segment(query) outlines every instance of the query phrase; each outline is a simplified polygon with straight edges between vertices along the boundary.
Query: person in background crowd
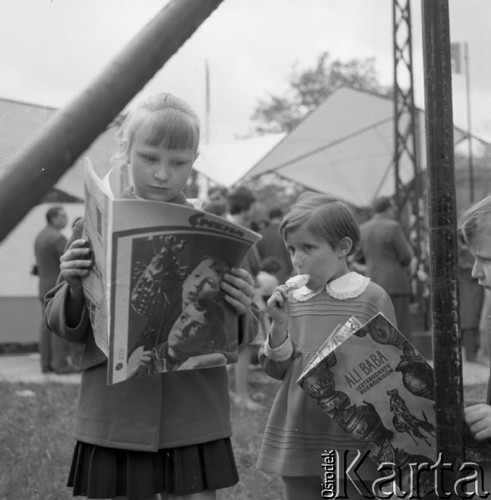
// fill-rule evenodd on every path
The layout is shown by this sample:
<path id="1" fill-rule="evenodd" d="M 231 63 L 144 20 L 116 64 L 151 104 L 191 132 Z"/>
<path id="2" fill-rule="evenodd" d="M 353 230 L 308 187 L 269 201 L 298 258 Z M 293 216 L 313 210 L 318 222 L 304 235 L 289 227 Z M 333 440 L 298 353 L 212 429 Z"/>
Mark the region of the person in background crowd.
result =
<path id="1" fill-rule="evenodd" d="M 276 287 L 281 284 L 277 276 L 281 271 L 281 265 L 278 259 L 274 257 L 266 257 L 261 262 L 261 269 L 256 278 L 258 291 L 265 303 L 266 303 Z"/>
<path id="2" fill-rule="evenodd" d="M 214 186 L 209 188 L 208 193 L 208 202 L 204 206 L 204 210 L 217 215 L 225 217 L 228 211 L 228 197 L 229 193 L 227 188 L 220 186 Z"/>
<path id="3" fill-rule="evenodd" d="M 373 206 L 374 214 L 372 218 L 360 226 L 360 248 L 355 260 L 366 263 L 366 275 L 387 291 L 392 301 L 396 315 L 398 328 L 410 341 L 412 333 L 410 311 L 410 282 L 409 269 L 413 256 L 413 251 L 400 223 L 395 219 L 396 209 L 393 201 L 387 197 L 383 197 L 376 200 Z"/>
<path id="4" fill-rule="evenodd" d="M 256 278 L 255 301 L 258 306 L 260 315 L 260 322 L 259 326 L 261 335 L 258 334 L 258 342 L 254 344 L 256 345 L 258 350 L 266 338 L 270 328 L 270 319 L 266 305 L 269 298 L 275 289 L 280 283 L 276 276 L 281 270 L 281 265 L 275 257 L 268 257 L 263 260 L 261 269 Z M 255 357 L 255 361 L 257 361 L 257 354 Z"/>
<path id="5" fill-rule="evenodd" d="M 47 210 L 46 215 L 47 224 L 36 236 L 34 244 L 34 250 L 39 281 L 39 297 L 44 308 L 44 295 L 55 286 L 59 272 L 60 258 L 64 253 L 67 240 L 61 231 L 67 224 L 67 215 L 62 206 L 54 206 Z M 53 335 L 46 326 L 43 319 L 41 327 L 40 340 L 41 369 L 44 374 L 52 372 L 59 374 L 71 373 L 76 371 L 71 362 L 71 356 L 70 343 L 65 340 Z"/>
<path id="6" fill-rule="evenodd" d="M 261 405 L 252 399 L 249 394 L 249 389 L 248 382 L 250 371 L 250 365 L 255 349 L 255 345 L 262 342 L 262 336 L 260 330 L 254 341 L 246 346 L 240 347 L 238 361 L 235 366 L 235 392 L 234 399 L 237 404 L 252 410 L 261 408 Z M 228 200 L 228 211 L 226 218 L 230 221 L 248 228 L 250 227 L 253 204 L 257 201 L 251 190 L 245 186 L 241 186 L 232 191 L 229 195 Z M 255 288 L 257 288 L 257 283 L 256 278 L 261 268 L 261 260 L 254 245 L 247 253 L 241 265 L 245 269 L 250 273 L 255 282 Z M 257 305 L 257 293 L 255 296 L 255 302 Z"/>
<path id="7" fill-rule="evenodd" d="M 283 214 L 280 208 L 272 208 L 269 213 L 269 225 L 261 231 L 262 238 L 257 244 L 257 250 L 262 260 L 268 257 L 273 257 L 279 261 L 280 265 L 280 270 L 275 274 L 282 285 L 290 276 L 292 271 L 292 266 L 290 256 L 284 242 L 279 233 L 279 227 Z"/>

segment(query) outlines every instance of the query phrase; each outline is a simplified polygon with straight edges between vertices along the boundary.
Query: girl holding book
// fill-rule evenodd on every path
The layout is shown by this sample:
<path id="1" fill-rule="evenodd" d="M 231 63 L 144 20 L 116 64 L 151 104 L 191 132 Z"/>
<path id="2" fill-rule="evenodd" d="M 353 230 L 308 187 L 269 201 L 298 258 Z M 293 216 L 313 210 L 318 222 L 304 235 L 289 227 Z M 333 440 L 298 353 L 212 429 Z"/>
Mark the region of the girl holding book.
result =
<path id="1" fill-rule="evenodd" d="M 91 326 L 81 280 L 92 266 L 90 243 L 82 236 L 83 220 L 77 225 L 61 260 L 59 284 L 46 297 L 46 320 L 52 332 L 69 340 L 85 344 L 75 436 L 77 440 L 68 481 L 75 494 L 95 498 L 149 499 L 163 493 L 166 497 L 198 500 L 216 499 L 216 489 L 229 487 L 239 480 L 230 441 L 231 431 L 227 374 L 225 366 L 198 370 L 180 371 L 134 378 L 114 385 L 107 385 L 107 346 Z M 118 158 L 121 165 L 128 165 L 133 181 L 123 197 L 188 205 L 183 191 L 198 153 L 199 127 L 197 115 L 185 102 L 169 94 L 157 94 L 145 100 L 128 115 L 120 130 Z M 221 286 L 227 302 L 236 309 L 242 342 L 252 341 L 257 331 L 257 313 L 252 305 L 253 281 L 249 273 L 242 269 L 233 268 L 224 274 Z"/>
<path id="2" fill-rule="evenodd" d="M 322 461 L 327 450 L 350 450 L 348 464 L 360 446 L 332 420 L 328 418 L 316 402 L 296 382 L 303 370 L 332 331 L 354 315 L 364 323 L 380 311 L 395 325 L 394 311 L 388 294 L 370 279 L 350 270 L 348 259 L 356 249 L 359 239 L 359 229 L 350 209 L 342 202 L 330 201 L 323 195 L 307 193 L 303 194 L 281 222 L 280 232 L 290 253 L 295 272 L 308 278 L 305 286 L 292 290 L 288 283 L 277 287 L 267 303 L 273 325 L 259 354 L 259 359 L 266 373 L 282 382 L 275 398 L 268 420 L 258 461 L 258 467 L 266 472 L 282 477 L 287 500 L 319 498 L 323 476 Z M 375 479 L 378 475 L 374 465 L 365 462 L 356 472 L 365 481 Z M 347 484 L 349 498 L 362 497 L 351 484 Z"/>

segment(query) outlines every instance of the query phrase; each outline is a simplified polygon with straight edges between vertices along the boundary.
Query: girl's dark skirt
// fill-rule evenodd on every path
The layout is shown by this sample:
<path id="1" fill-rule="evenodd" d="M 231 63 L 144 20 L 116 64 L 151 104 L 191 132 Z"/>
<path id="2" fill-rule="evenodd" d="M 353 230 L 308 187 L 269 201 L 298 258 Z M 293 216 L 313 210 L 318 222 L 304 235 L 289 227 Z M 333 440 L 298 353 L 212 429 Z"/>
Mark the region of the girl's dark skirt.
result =
<path id="1" fill-rule="evenodd" d="M 86 496 L 90 499 L 111 498 L 118 496 L 126 496 L 130 500 L 137 500 L 149 498 L 159 493 L 182 495 L 208 490 L 215 490 L 232 486 L 238 482 L 238 475 L 230 439 L 223 439 L 201 444 L 160 450 L 156 452 L 130 451 L 98 446 L 77 441 L 68 478 L 68 486 L 73 488 L 73 496 Z"/>

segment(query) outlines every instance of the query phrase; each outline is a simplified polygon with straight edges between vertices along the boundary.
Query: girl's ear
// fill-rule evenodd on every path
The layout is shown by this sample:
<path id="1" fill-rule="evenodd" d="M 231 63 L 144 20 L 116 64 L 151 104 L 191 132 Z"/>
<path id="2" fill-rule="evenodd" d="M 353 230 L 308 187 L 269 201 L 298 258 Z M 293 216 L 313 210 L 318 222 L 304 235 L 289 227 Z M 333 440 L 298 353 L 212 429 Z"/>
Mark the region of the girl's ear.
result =
<path id="1" fill-rule="evenodd" d="M 343 237 L 345 238 L 342 238 L 338 245 L 337 250 L 339 256 L 342 257 L 347 257 L 351 251 L 353 246 L 353 242 L 351 238 L 347 237 Z"/>

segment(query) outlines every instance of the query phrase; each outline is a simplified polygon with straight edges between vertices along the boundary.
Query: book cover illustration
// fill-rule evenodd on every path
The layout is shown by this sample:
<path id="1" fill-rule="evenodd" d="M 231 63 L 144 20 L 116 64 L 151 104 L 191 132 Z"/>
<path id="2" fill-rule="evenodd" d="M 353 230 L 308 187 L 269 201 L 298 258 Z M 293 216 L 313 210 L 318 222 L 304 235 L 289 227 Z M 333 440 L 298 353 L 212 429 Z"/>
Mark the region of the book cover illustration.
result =
<path id="1" fill-rule="evenodd" d="M 108 384 L 117 383 L 132 377 L 172 371 L 218 366 L 237 361 L 238 324 L 236 311 L 225 300 L 221 288 L 222 276 L 232 267 L 238 267 L 248 250 L 260 238 L 258 234 L 212 214 L 206 213 L 189 206 L 135 199 L 114 198 L 110 190 L 110 185 L 100 180 L 89 164 L 86 169 L 86 190 L 84 232 L 90 241 L 93 253 L 93 268 L 84 283 L 88 308 L 98 346 L 107 354 L 109 363 Z"/>
<path id="2" fill-rule="evenodd" d="M 403 492 L 414 491 L 414 476 L 410 464 L 434 464 L 437 458 L 436 429 L 436 419 L 434 403 L 434 384 L 433 369 L 411 344 L 380 312 L 365 324 L 353 317 L 331 334 L 301 375 L 297 382 L 318 404 L 324 413 L 331 418 L 356 441 L 360 443 L 360 449 L 370 449 L 370 456 L 383 475 L 394 474 L 397 488 Z M 418 492 L 423 495 L 434 489 L 434 472 L 418 471 Z"/>

